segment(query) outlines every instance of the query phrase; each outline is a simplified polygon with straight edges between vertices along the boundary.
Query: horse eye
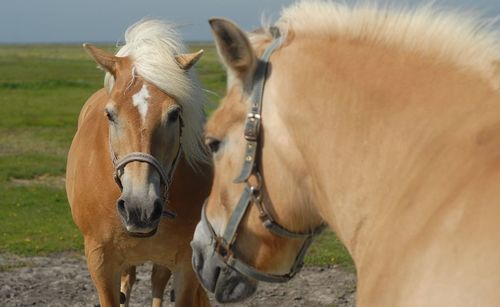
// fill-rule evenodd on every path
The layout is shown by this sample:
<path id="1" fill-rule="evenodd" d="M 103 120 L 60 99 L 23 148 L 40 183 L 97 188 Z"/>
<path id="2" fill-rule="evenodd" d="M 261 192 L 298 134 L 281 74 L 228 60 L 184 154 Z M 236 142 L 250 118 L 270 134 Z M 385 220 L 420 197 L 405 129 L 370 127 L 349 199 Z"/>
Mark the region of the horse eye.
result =
<path id="1" fill-rule="evenodd" d="M 105 109 L 105 115 L 110 122 L 114 122 L 114 117 L 112 113 L 107 109 Z"/>
<path id="2" fill-rule="evenodd" d="M 217 139 L 211 137 L 207 137 L 205 140 L 205 144 L 209 147 L 210 150 L 213 154 L 217 153 L 220 147 L 221 141 Z"/>
<path id="3" fill-rule="evenodd" d="M 176 122 L 179 117 L 180 113 L 180 109 L 178 108 L 176 108 L 168 113 L 168 121 L 171 122 Z"/>

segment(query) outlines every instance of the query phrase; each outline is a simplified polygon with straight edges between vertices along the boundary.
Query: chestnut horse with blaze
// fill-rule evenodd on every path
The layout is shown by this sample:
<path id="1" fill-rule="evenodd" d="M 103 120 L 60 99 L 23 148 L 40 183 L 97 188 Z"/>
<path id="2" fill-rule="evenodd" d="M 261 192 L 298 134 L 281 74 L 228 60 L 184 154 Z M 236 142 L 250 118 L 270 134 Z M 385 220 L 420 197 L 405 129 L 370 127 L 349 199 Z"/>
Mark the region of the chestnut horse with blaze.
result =
<path id="1" fill-rule="evenodd" d="M 176 306 L 208 306 L 209 302 L 191 267 L 191 250 L 189 244 L 200 215 L 201 205 L 208 192 L 211 181 L 211 168 L 201 139 L 205 117 L 203 109 L 204 95 L 191 68 L 202 55 L 202 51 L 188 54 L 172 26 L 160 21 L 150 20 L 137 23 L 126 31 L 126 43 L 115 56 L 90 45 L 83 45 L 100 67 L 106 71 L 105 88 L 98 91 L 86 102 L 79 116 L 77 131 L 68 154 L 66 187 L 73 218 L 83 235 L 88 268 L 97 290 L 101 306 L 128 305 L 131 289 L 135 279 L 135 265 L 150 261 L 154 263 L 152 277 L 153 306 L 161 306 L 165 286 L 173 272 Z"/>

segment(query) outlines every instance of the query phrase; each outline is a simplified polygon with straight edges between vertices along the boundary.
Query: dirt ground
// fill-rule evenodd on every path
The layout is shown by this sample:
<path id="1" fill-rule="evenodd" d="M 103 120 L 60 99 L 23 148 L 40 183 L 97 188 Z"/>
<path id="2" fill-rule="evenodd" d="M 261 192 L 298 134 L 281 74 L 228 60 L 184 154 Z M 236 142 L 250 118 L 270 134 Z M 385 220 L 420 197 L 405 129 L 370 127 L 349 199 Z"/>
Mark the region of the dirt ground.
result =
<path id="1" fill-rule="evenodd" d="M 98 303 L 98 299 L 85 264 L 84 257 L 74 253 L 66 253 L 47 257 L 37 257 L 27 258 L 4 254 L 0 254 L 0 306 L 93 306 Z M 289 307 L 300 306 L 354 306 L 355 282 L 355 274 L 336 267 L 328 268 L 321 268 L 309 267 L 304 269 L 293 280 L 285 284 L 278 284 L 260 283 L 257 293 L 251 298 L 241 303 L 223 306 L 285 306 Z M 149 276 L 151 269 L 151 264 L 145 264 L 138 269 L 137 281 L 133 289 L 130 306 L 146 306 L 150 304 Z M 170 284 L 165 292 L 165 306 L 175 306 L 170 301 Z M 221 306 L 215 302 L 212 297 L 212 305 Z"/>

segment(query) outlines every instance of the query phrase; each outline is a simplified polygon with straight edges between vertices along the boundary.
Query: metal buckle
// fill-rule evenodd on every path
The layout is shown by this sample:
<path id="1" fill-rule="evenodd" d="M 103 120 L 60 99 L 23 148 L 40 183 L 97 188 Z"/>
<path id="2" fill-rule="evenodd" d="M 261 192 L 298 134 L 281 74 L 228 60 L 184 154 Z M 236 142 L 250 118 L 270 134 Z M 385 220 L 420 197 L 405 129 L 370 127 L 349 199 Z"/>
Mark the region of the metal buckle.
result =
<path id="1" fill-rule="evenodd" d="M 260 129 L 261 118 L 260 114 L 254 113 L 250 113 L 247 115 L 247 119 L 246 121 L 244 135 L 246 140 L 251 141 L 257 141 Z"/>

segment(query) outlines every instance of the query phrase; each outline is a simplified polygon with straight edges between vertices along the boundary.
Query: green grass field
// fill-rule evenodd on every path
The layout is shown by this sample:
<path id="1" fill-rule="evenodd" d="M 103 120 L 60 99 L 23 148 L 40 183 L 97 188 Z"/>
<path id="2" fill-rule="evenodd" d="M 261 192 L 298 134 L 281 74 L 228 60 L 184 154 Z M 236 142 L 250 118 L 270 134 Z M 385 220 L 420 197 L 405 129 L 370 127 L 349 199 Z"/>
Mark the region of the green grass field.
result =
<path id="1" fill-rule="evenodd" d="M 64 177 L 67 151 L 76 128 L 76 123 L 80 108 L 89 96 L 102 86 L 103 74 L 86 54 L 81 46 L 73 45 L 31 45 L 29 46 L 0 46 L 0 252 L 8 252 L 23 255 L 38 255 L 70 250 L 81 251 L 83 247 L 81 235 L 72 221 L 64 189 Z M 212 45 L 195 45 L 193 49 L 203 48 L 206 52 L 197 68 L 203 86 L 214 93 L 208 96 L 211 102 L 206 108 L 213 109 L 225 90 L 225 75 Z M 318 238 L 311 249 L 306 260 L 309 265 L 325 265 L 338 264 L 352 268 L 352 263 L 344 248 L 331 232 L 327 231 Z M 113 48 L 104 46 L 108 50 L 113 51 Z"/>

